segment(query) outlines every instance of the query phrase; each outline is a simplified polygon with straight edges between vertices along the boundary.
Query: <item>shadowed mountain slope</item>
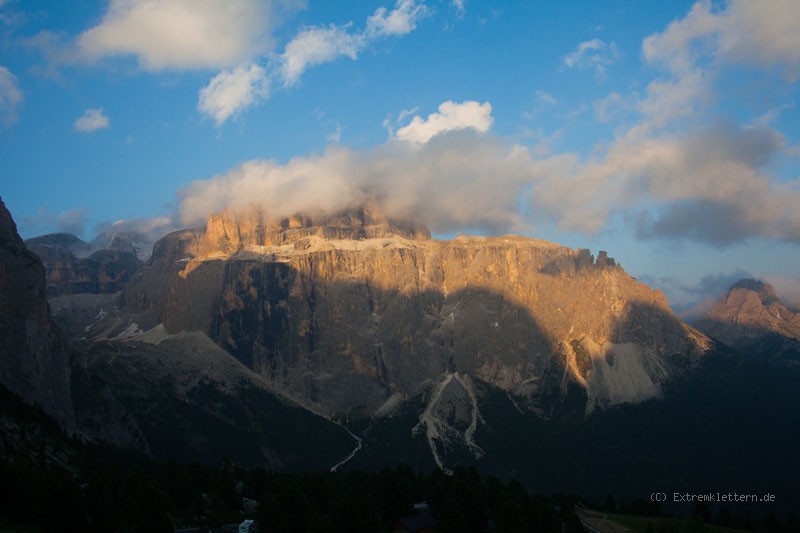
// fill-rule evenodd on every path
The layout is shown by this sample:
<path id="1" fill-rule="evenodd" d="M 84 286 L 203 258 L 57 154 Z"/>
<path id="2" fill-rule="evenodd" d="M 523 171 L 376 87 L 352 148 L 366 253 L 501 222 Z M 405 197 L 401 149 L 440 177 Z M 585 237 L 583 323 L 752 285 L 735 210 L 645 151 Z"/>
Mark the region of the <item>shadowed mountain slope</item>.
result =
<path id="1" fill-rule="evenodd" d="M 44 269 L 38 257 L 27 249 L 17 232 L 15 223 L 4 204 L 0 199 L 0 382 L 28 403 L 37 404 L 48 414 L 70 429 L 74 427 L 74 417 L 69 392 L 69 345 L 51 321 L 46 291 Z"/>

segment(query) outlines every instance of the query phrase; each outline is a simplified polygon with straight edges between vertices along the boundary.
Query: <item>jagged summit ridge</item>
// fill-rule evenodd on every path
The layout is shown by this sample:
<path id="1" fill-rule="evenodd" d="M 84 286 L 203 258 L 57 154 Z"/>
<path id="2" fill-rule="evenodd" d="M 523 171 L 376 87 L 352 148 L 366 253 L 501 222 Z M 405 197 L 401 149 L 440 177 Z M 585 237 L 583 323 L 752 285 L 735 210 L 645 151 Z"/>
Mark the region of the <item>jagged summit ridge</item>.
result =
<path id="1" fill-rule="evenodd" d="M 300 214 L 275 220 L 257 209 L 246 212 L 236 212 L 228 210 L 210 216 L 205 229 L 202 246 L 204 254 L 220 253 L 228 255 L 245 250 L 251 250 L 266 246 L 277 246 L 294 243 L 306 238 L 317 237 L 326 240 L 360 240 L 391 237 L 400 237 L 408 239 L 430 239 L 430 231 L 423 226 L 412 222 L 389 219 L 376 209 L 367 207 L 359 207 L 342 211 L 332 215 L 312 215 Z"/>

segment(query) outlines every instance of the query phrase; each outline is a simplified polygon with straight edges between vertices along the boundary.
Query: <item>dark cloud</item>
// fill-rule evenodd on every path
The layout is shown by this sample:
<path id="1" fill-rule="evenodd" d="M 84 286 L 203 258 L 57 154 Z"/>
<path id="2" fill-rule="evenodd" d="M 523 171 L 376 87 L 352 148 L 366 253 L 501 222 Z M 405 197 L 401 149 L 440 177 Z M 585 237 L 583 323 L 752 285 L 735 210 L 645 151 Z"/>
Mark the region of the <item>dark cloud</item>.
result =
<path id="1" fill-rule="evenodd" d="M 684 151 L 685 163 L 688 168 L 698 168 L 721 161 L 727 161 L 738 162 L 755 169 L 762 168 L 776 152 L 784 146 L 785 142 L 782 136 L 772 128 L 766 127 L 743 127 L 727 121 L 720 121 L 712 126 L 699 129 L 687 136 L 684 142 Z"/>
<path id="2" fill-rule="evenodd" d="M 761 235 L 764 231 L 763 224 L 757 220 L 751 220 L 750 215 L 740 206 L 705 200 L 688 200 L 670 205 L 659 213 L 641 212 L 628 218 L 629 223 L 633 223 L 636 237 L 641 240 L 656 239 L 689 239 L 720 247 L 724 247 L 751 237 Z"/>

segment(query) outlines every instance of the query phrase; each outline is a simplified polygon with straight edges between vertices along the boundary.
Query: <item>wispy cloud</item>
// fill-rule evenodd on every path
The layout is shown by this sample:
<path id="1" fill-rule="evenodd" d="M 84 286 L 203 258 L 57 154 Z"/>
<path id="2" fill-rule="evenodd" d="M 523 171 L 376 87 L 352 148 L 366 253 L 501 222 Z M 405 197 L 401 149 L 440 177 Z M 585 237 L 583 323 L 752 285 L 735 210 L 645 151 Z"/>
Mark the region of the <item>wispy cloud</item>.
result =
<path id="1" fill-rule="evenodd" d="M 200 92 L 198 110 L 214 118 L 218 127 L 244 109 L 270 96 L 269 85 L 275 85 L 288 89 L 298 84 L 306 71 L 310 68 L 334 61 L 344 57 L 354 60 L 375 41 L 407 34 L 416 29 L 418 21 L 430 12 L 425 5 L 415 0 L 397 0 L 394 9 L 380 7 L 368 17 L 362 30 L 355 30 L 352 22 L 344 25 L 330 24 L 303 28 L 286 44 L 282 53 L 272 56 L 263 67 L 253 62 L 246 67 L 238 67 L 234 72 L 226 71 L 219 74 Z M 226 88 L 224 99 L 220 92 Z"/>
<path id="2" fill-rule="evenodd" d="M 351 24 L 341 26 L 333 25 L 312 27 L 303 29 L 287 44 L 281 58 L 281 74 L 283 82 L 287 87 L 297 83 L 305 70 L 310 67 L 333 61 L 341 57 L 347 57 L 354 61 L 364 49 L 376 40 L 389 37 L 405 35 L 416 29 L 418 21 L 429 13 L 425 5 L 414 0 L 397 0 L 395 8 L 391 10 L 381 6 L 367 19 L 365 27 L 362 31 L 354 31 Z"/>
<path id="3" fill-rule="evenodd" d="M 7 126 L 16 121 L 17 117 L 17 108 L 23 102 L 24 98 L 23 94 L 19 86 L 19 82 L 16 76 L 12 73 L 4 66 L 0 66 L 0 118 L 3 124 Z"/>
<path id="4" fill-rule="evenodd" d="M 84 133 L 90 133 L 99 130 L 109 128 L 110 124 L 108 117 L 104 114 L 102 108 L 89 108 L 84 113 L 84 114 L 75 121 L 73 126 L 76 131 Z"/>
<path id="5" fill-rule="evenodd" d="M 535 94 L 535 104 L 534 108 L 528 111 L 523 111 L 522 116 L 524 118 L 530 120 L 534 119 L 548 107 L 556 106 L 558 103 L 557 99 L 547 92 L 542 90 L 537 90 Z"/>
<path id="6" fill-rule="evenodd" d="M 388 10 L 384 7 L 380 7 L 368 18 L 366 28 L 364 35 L 367 39 L 371 39 L 384 37 L 405 35 L 416 29 L 416 25 L 418 20 L 428 14 L 428 10 L 426 6 L 413 0 L 397 0 L 396 7 L 392 10 Z M 463 2 L 461 6 L 463 10 Z"/>
<path id="7" fill-rule="evenodd" d="M 601 78 L 605 76 L 608 68 L 616 62 L 620 57 L 620 53 L 615 43 L 608 43 L 596 38 L 578 44 L 574 51 L 563 57 L 563 65 L 568 68 L 582 70 L 590 70 L 594 72 L 597 77 Z"/>
<path id="8" fill-rule="evenodd" d="M 466 11 L 465 2 L 465 0 L 451 0 L 451 4 L 456 11 L 456 12 L 459 17 L 463 17 Z"/>
<path id="9" fill-rule="evenodd" d="M 297 35 L 288 43 L 282 56 L 281 76 L 284 84 L 288 86 L 295 85 L 307 68 L 332 61 L 343 56 L 348 57 L 353 60 L 357 59 L 358 55 L 365 45 L 366 41 L 363 35 L 351 33 L 347 27 L 340 27 L 333 24 L 326 26 L 306 28 Z"/>

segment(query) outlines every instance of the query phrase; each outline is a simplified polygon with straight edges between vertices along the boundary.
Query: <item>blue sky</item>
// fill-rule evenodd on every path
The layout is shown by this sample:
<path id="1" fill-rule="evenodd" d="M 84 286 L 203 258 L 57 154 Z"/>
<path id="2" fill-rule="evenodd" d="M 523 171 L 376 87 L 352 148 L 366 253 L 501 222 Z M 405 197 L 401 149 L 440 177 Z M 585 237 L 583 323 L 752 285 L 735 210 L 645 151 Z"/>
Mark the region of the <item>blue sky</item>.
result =
<path id="1" fill-rule="evenodd" d="M 800 7 L 795 0 L 709 2 L 582 2 L 399 0 L 349 2 L 278 0 L 126 0 L 67 2 L 0 0 L 0 192 L 25 238 L 52 231 L 70 231 L 88 240 L 112 224 L 155 237 L 174 228 L 200 224 L 211 211 L 256 205 L 279 216 L 298 210 L 334 210 L 356 202 L 379 201 L 391 215 L 416 217 L 443 238 L 460 232 L 519 233 L 578 247 L 608 250 L 633 276 L 664 290 L 676 310 L 691 317 L 742 274 L 768 279 L 791 305 L 800 306 L 800 95 Z"/>

